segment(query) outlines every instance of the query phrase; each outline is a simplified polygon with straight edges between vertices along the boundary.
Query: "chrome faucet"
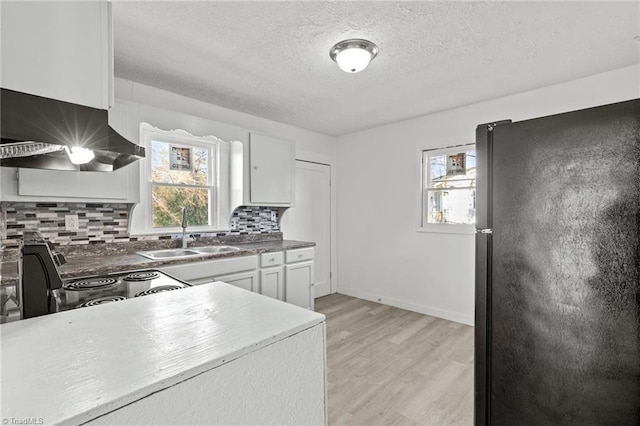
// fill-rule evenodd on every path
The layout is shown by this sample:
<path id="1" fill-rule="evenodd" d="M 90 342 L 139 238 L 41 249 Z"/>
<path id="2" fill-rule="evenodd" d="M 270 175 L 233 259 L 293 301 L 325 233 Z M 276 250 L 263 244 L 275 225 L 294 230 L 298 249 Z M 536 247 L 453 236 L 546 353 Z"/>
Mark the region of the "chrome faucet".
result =
<path id="1" fill-rule="evenodd" d="M 182 248 L 185 249 L 187 248 L 187 244 L 186 231 L 188 225 L 187 222 L 187 211 L 186 207 L 182 207 L 181 209 L 182 221 L 181 225 L 183 230 L 182 235 Z"/>

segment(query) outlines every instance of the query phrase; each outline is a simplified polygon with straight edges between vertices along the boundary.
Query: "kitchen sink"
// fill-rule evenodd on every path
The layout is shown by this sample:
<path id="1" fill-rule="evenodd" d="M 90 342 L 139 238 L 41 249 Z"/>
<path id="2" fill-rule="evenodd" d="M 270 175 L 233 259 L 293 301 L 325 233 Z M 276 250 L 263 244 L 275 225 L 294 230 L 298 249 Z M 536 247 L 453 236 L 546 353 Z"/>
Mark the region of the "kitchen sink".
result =
<path id="1" fill-rule="evenodd" d="M 193 250 L 197 251 L 200 253 L 212 254 L 218 253 L 233 252 L 241 250 L 239 248 L 231 246 L 226 246 L 222 245 L 224 246 L 214 246 L 198 247 L 194 247 Z"/>
<path id="2" fill-rule="evenodd" d="M 168 259 L 182 257 L 197 256 L 201 254 L 200 252 L 189 249 L 165 249 L 167 250 L 162 250 L 142 252 L 138 252 L 140 255 L 153 260 Z"/>
<path id="3" fill-rule="evenodd" d="M 138 252 L 138 254 L 152 260 L 170 259 L 183 257 L 198 256 L 204 254 L 215 254 L 239 251 L 240 249 L 236 247 L 228 246 L 214 246 L 196 247 L 189 249 L 168 249 L 142 252 Z"/>

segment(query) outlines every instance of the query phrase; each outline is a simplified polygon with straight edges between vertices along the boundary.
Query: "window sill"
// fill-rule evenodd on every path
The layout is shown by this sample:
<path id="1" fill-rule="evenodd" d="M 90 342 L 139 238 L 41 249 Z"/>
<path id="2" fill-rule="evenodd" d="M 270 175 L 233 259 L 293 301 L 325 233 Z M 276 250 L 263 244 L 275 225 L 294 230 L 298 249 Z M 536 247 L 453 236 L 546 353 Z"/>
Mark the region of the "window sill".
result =
<path id="1" fill-rule="evenodd" d="M 425 233 L 455 234 L 464 235 L 475 235 L 475 225 L 459 224 L 427 224 L 416 229 L 416 232 Z"/>

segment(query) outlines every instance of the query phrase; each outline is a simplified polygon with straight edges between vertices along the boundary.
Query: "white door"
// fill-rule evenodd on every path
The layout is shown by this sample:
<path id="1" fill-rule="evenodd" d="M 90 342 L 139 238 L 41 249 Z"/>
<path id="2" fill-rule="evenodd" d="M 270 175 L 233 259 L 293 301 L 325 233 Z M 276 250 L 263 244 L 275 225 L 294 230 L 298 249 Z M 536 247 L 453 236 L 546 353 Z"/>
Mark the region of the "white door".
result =
<path id="1" fill-rule="evenodd" d="M 288 208 L 283 214 L 281 221 L 282 232 L 285 239 L 294 240 L 312 241 L 316 243 L 315 254 L 315 264 L 314 297 L 319 297 L 327 295 L 331 292 L 331 224 L 330 169 L 329 165 L 296 160 L 295 189 L 295 200 L 294 207 Z"/>

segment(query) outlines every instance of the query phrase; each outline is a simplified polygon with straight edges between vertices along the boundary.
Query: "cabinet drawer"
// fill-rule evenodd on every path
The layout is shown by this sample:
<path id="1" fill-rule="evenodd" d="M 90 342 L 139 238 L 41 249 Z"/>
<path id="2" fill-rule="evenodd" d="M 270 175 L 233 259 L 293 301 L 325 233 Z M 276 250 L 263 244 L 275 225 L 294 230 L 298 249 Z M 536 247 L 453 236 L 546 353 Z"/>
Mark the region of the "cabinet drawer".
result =
<path id="1" fill-rule="evenodd" d="M 264 268 L 265 267 L 277 266 L 282 264 L 284 257 L 283 252 L 275 252 L 271 253 L 265 253 L 260 255 L 260 266 Z"/>
<path id="2" fill-rule="evenodd" d="M 313 260 L 314 256 L 314 247 L 306 248 L 286 251 L 286 263 L 298 262 L 303 261 L 309 260 Z"/>

